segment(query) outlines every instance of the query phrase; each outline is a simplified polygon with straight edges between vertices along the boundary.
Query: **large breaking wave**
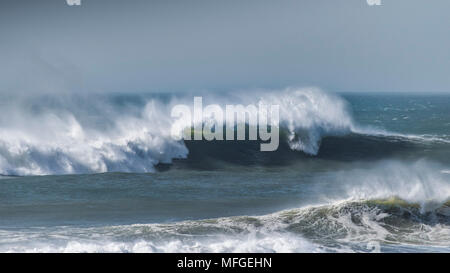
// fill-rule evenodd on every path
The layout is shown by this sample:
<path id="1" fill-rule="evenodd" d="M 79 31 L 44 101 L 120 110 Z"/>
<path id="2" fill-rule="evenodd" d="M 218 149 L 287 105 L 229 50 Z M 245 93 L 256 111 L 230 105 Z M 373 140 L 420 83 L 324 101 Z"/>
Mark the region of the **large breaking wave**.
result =
<path id="1" fill-rule="evenodd" d="M 193 95 L 184 95 L 136 96 L 90 96 L 76 95 L 57 97 L 3 97 L 0 106 L 1 111 L 8 114 L 0 116 L 0 175 L 33 175 L 87 173 L 98 173 L 115 171 L 130 172 L 151 172 L 155 170 L 155 166 L 161 163 L 171 163 L 173 159 L 187 158 L 190 151 L 184 142 L 174 140 L 171 136 L 171 127 L 174 121 L 169 115 L 173 106 L 180 103 L 193 105 Z M 204 104 L 240 104 L 244 105 L 261 103 L 280 106 L 280 126 L 283 132 L 281 142 L 291 151 L 299 151 L 307 155 L 317 155 L 324 137 L 358 135 L 377 137 L 396 137 L 410 141 L 425 139 L 418 136 L 401 136 L 367 128 L 362 129 L 355 124 L 346 102 L 341 98 L 314 88 L 225 94 L 207 94 L 203 96 Z"/>

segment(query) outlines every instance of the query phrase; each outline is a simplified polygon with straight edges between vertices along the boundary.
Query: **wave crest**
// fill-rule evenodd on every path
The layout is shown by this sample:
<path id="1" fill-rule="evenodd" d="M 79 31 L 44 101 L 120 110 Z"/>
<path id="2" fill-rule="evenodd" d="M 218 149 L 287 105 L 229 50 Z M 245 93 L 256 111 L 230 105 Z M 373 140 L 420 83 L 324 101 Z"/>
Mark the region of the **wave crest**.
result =
<path id="1" fill-rule="evenodd" d="M 160 163 L 169 163 L 175 158 L 186 158 L 189 152 L 183 142 L 173 140 L 170 135 L 170 127 L 174 121 L 170 116 L 171 106 L 181 103 L 191 105 L 193 96 L 182 95 L 175 97 L 161 96 L 129 98 L 108 98 L 92 96 L 88 97 L 38 98 L 15 98 L 0 106 L 3 112 L 9 112 L 9 116 L 0 119 L 0 173 L 4 175 L 35 175 L 104 172 L 114 171 L 139 172 L 150 172 L 154 170 L 154 166 Z M 334 96 L 315 89 L 289 89 L 282 91 L 265 92 L 249 95 L 242 94 L 238 95 L 206 95 L 205 99 L 217 104 L 255 104 L 261 102 L 280 105 L 281 124 L 290 130 L 289 143 L 292 149 L 301 150 L 307 153 L 316 154 L 318 150 L 321 136 L 345 132 L 352 126 L 351 117 L 346 111 L 345 102 Z"/>
<path id="2" fill-rule="evenodd" d="M 176 121 L 169 116 L 173 106 L 180 103 L 193 106 L 193 95 L 184 95 L 114 96 L 107 97 L 96 95 L 87 96 L 23 98 L 10 98 L 0 105 L 0 110 L 10 115 L 0 117 L 0 175 L 36 175 L 110 172 L 114 171 L 131 172 L 151 172 L 155 170 L 155 166 L 161 163 L 171 163 L 173 159 L 187 158 L 190 152 L 184 142 L 174 140 L 171 136 L 171 126 Z M 428 138 L 423 137 L 403 136 L 375 130 L 362 129 L 355 124 L 346 101 L 336 95 L 327 93 L 315 88 L 289 88 L 284 90 L 248 92 L 239 92 L 227 94 L 217 94 L 209 93 L 203 96 L 205 103 L 224 105 L 230 104 L 255 105 L 261 103 L 269 105 L 279 105 L 280 113 L 280 127 L 286 144 L 292 151 L 300 151 L 309 155 L 318 155 L 323 138 L 347 135 L 354 133 L 363 135 L 399 137 L 411 141 L 421 141 Z M 191 127 L 190 122 L 186 122 L 185 127 Z"/>

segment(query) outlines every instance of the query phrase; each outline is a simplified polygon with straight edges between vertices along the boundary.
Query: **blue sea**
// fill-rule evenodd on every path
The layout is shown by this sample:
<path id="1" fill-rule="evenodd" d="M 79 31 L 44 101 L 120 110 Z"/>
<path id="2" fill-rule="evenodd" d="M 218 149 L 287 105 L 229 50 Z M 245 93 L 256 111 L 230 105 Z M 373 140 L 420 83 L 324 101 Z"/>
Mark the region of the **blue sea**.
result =
<path id="1" fill-rule="evenodd" d="M 282 90 L 256 90 L 224 93 L 122 94 L 79 94 L 18 96 L 14 95 L 0 95 L 0 211 L 0 252 L 431 252 L 450 252 L 450 96 L 437 94 L 344 93 L 336 94 L 315 89 L 289 88 Z M 275 152 L 261 152 L 259 141 L 204 141 L 174 140 L 170 135 L 171 124 L 170 109 L 180 102 L 191 106 L 194 95 L 203 97 L 205 104 L 256 104 L 260 101 L 280 106 L 280 146 Z"/>

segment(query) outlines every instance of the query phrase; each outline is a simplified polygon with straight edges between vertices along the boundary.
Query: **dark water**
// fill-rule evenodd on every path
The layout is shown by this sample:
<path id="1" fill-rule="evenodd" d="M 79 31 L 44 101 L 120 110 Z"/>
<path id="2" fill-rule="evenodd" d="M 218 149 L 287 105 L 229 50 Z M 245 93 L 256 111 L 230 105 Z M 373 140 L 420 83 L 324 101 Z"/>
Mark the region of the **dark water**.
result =
<path id="1" fill-rule="evenodd" d="M 0 251 L 93 252 L 174 252 L 178 251 L 237 252 L 446 252 L 450 251 L 450 96 L 428 95 L 345 94 L 338 97 L 318 91 L 289 90 L 278 93 L 258 93 L 263 99 L 281 105 L 281 131 L 280 148 L 274 152 L 260 152 L 258 141 L 196 141 L 176 142 L 168 138 L 165 131 L 170 123 L 166 116 L 173 101 L 192 103 L 192 96 L 114 96 L 88 100 L 81 97 L 38 100 L 20 100 L 12 98 L 0 107 L 12 114 L 0 119 L 0 212 Z M 255 96 L 219 95 L 205 98 L 215 103 L 252 103 Z M 298 136 L 295 143 L 288 138 L 291 133 Z"/>

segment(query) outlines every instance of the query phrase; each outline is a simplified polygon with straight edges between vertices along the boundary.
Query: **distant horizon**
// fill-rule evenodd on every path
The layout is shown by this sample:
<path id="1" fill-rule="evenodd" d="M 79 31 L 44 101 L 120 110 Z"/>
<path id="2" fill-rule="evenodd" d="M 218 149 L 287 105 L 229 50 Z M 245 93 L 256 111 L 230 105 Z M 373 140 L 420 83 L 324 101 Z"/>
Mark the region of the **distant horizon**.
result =
<path id="1" fill-rule="evenodd" d="M 292 86 L 289 86 L 277 88 L 221 88 L 199 89 L 173 90 L 166 89 L 152 90 L 118 91 L 120 90 L 104 91 L 84 91 L 76 92 L 61 90 L 63 91 L 45 91 L 33 93 L 21 92 L 3 92 L 0 89 L 0 96 L 19 97 L 26 97 L 27 95 L 34 96 L 34 95 L 41 96 L 73 95 L 80 95 L 84 96 L 91 95 L 107 96 L 136 95 L 140 95 L 144 96 L 149 95 L 190 95 L 211 93 L 220 95 L 221 94 L 230 94 L 242 92 L 255 93 L 261 91 L 282 91 L 290 88 L 307 89 L 311 88 L 323 91 L 327 93 L 342 95 L 395 95 L 402 96 L 406 95 L 417 96 L 429 96 L 450 95 L 450 91 L 417 91 L 413 92 L 405 91 L 394 91 L 390 90 L 372 91 L 340 90 L 335 91 L 314 86 L 303 86 L 296 85 Z"/>

